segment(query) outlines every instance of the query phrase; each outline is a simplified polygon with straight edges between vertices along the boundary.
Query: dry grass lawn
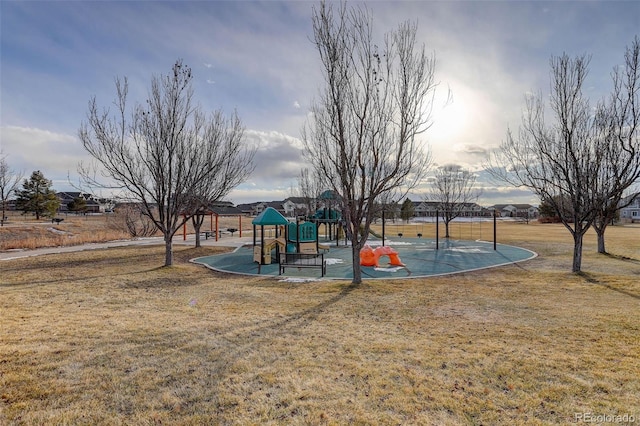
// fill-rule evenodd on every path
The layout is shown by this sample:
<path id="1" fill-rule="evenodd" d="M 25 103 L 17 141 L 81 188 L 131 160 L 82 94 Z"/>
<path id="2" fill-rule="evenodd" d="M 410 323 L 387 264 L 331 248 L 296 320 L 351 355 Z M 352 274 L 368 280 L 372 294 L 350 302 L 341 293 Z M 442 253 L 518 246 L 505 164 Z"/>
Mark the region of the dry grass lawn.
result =
<path id="1" fill-rule="evenodd" d="M 303 283 L 219 274 L 188 262 L 190 258 L 215 253 L 217 249 L 176 247 L 176 266 L 162 269 L 163 247 L 132 247 L 0 261 L 0 424 L 40 425 L 45 424 L 312 424 L 420 424 L 424 425 L 563 424 L 575 422 L 577 412 L 604 416 L 627 415 L 640 421 L 640 227 L 613 227 L 608 232 L 608 248 L 614 255 L 596 255 L 593 234 L 587 237 L 582 275 L 570 274 L 571 238 L 559 225 L 500 224 L 499 239 L 537 251 L 540 257 L 522 264 L 453 276 L 411 280 L 369 281 L 355 288 L 345 281 L 319 281 Z M 465 224 L 452 236 L 464 235 Z M 485 229 L 482 238 L 490 239 L 490 228 Z"/>
<path id="2" fill-rule="evenodd" d="M 8 212 L 9 222 L 0 228 L 0 250 L 23 249 L 32 249 L 46 247 L 68 246 L 124 239 L 130 238 L 128 234 L 115 225 L 114 221 L 111 216 L 69 215 L 60 223 L 53 223 L 45 218 L 38 221 L 29 216 L 23 216 L 17 212 Z"/>
<path id="3" fill-rule="evenodd" d="M 76 215 L 70 214 L 61 217 L 65 220 L 59 223 L 54 223 L 49 219 L 36 220 L 31 216 L 24 216 L 17 212 L 7 212 L 10 221 L 0 228 L 0 250 L 31 249 L 46 247 L 72 246 L 84 244 L 127 239 L 131 238 L 122 222 L 121 218 L 117 214 L 99 215 Z M 242 224 L 243 232 L 252 231 L 251 219 L 242 217 L 242 223 L 237 216 L 219 217 L 218 229 L 237 228 Z M 215 223 L 212 217 L 207 217 L 200 230 L 206 231 L 215 229 Z M 190 220 L 186 227 L 187 234 L 193 234 L 193 228 Z M 182 228 L 176 235 L 182 235 Z M 155 236 L 162 236 L 159 232 Z"/>

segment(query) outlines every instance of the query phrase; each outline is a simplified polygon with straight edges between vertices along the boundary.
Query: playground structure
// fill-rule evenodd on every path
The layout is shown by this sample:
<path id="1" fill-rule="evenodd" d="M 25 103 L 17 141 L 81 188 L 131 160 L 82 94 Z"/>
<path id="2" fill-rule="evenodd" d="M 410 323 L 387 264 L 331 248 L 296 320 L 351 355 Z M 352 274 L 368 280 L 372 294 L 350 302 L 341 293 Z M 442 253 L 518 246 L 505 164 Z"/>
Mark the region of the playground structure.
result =
<path id="1" fill-rule="evenodd" d="M 295 253 L 311 255 L 319 253 L 319 250 L 328 250 L 329 246 L 318 243 L 318 224 L 311 222 L 290 222 L 276 210 L 269 207 L 256 217 L 252 222 L 254 228 L 253 237 L 254 262 L 258 262 L 259 265 L 267 265 L 272 263 L 272 253 L 275 249 L 275 258 L 279 259 L 281 253 Z M 274 226 L 274 238 L 265 238 L 265 234 L 264 230 L 265 226 Z M 260 241 L 258 244 L 256 227 L 260 226 Z"/>
<path id="2" fill-rule="evenodd" d="M 318 229 L 324 224 L 324 234 L 327 241 L 335 240 L 338 244 L 339 236 L 339 230 L 341 226 L 341 213 L 335 209 L 330 207 L 328 208 L 325 207 L 317 210 L 314 215 L 309 218 L 309 221 L 315 224 Z"/>
<path id="3" fill-rule="evenodd" d="M 405 266 L 400 259 L 397 251 L 391 247 L 387 246 L 380 246 L 373 250 L 369 245 L 365 245 L 360 252 L 360 262 L 361 266 L 370 266 L 379 267 L 379 261 L 382 256 L 388 256 L 389 260 L 389 264 L 393 266 Z"/>
<path id="4" fill-rule="evenodd" d="M 319 249 L 317 227 L 314 223 L 308 222 L 304 222 L 302 223 L 289 223 L 287 229 L 287 242 L 286 251 L 289 253 L 308 253 L 310 254 L 317 253 Z"/>
<path id="5" fill-rule="evenodd" d="M 533 258 L 537 254 L 525 249 L 498 243 L 497 251 L 493 249 L 493 241 L 448 240 L 440 242 L 440 250 L 435 249 L 435 240 L 431 238 L 405 238 L 389 240 L 391 246 L 398 254 L 398 258 L 405 266 L 396 265 L 387 267 L 384 256 L 378 258 L 380 267 L 376 267 L 374 262 L 371 267 L 362 266 L 362 279 L 399 279 L 424 277 L 472 271 L 524 261 Z M 256 266 L 253 249 L 250 245 L 242 246 L 233 251 L 204 257 L 196 261 L 218 271 L 241 274 L 277 277 L 282 272 L 281 266 L 285 263 L 287 275 L 295 278 L 317 278 L 322 274 L 329 279 L 353 279 L 352 252 L 350 248 L 331 247 L 330 255 L 325 253 L 322 260 L 322 254 L 286 253 L 270 264 Z M 312 257 L 314 267 L 300 267 L 297 261 L 308 257 Z M 291 257 L 283 262 L 282 257 Z M 309 274 L 314 268 L 317 272 Z M 373 244 L 372 251 L 377 247 Z"/>
<path id="6" fill-rule="evenodd" d="M 347 243 L 344 250 L 337 244 L 332 246 L 331 257 L 318 251 L 329 248 L 318 243 L 319 231 L 325 219 L 334 222 L 338 232 L 342 223 L 337 215 L 333 215 L 302 218 L 297 218 L 293 224 L 273 208 L 268 208 L 253 220 L 253 246 L 243 246 L 232 252 L 202 258 L 197 262 L 219 271 L 254 275 L 257 261 L 257 274 L 280 275 L 286 270 L 292 270 L 288 274 L 298 278 L 310 268 L 320 269 L 322 277 L 345 279 L 353 277 L 352 260 L 360 261 L 361 266 L 369 266 L 360 270 L 364 278 L 413 278 L 448 274 L 477 270 L 519 262 L 533 258 L 538 254 L 525 249 L 497 243 L 496 215 L 493 216 L 493 242 L 467 239 L 456 240 L 449 238 L 440 241 L 438 216 L 435 217 L 434 238 L 426 236 L 422 225 L 407 232 L 403 229 L 394 229 L 400 240 L 390 241 L 392 247 L 385 245 L 384 232 L 381 240 L 382 246 L 374 249 L 368 245 L 363 248 L 358 258 L 354 259 Z M 388 256 L 389 263 L 380 268 L 380 258 Z M 484 235 L 490 235 L 490 218 L 485 225 Z M 265 238 L 265 228 L 269 226 L 269 238 Z M 272 263 L 272 254 L 275 249 L 276 261 Z M 372 233 L 374 237 L 380 239 L 379 235 Z M 255 231 L 259 225 L 260 232 Z"/>

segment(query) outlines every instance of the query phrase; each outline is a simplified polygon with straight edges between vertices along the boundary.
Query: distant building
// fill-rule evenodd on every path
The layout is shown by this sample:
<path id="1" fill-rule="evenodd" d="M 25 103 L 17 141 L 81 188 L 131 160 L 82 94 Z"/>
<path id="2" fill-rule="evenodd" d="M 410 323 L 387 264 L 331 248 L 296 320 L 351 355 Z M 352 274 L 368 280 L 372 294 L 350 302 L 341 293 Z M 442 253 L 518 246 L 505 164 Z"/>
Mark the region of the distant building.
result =
<path id="1" fill-rule="evenodd" d="M 285 213 L 284 215 L 289 217 L 293 217 L 301 215 L 307 215 L 309 214 L 307 201 L 309 200 L 304 197 L 288 197 L 282 204 Z"/>
<path id="2" fill-rule="evenodd" d="M 414 200 L 414 213 L 416 217 L 435 217 L 441 209 L 441 203 L 437 201 L 429 201 L 415 202 Z M 481 217 L 488 216 L 492 213 L 476 203 L 465 203 L 461 213 L 459 217 Z"/>
<path id="3" fill-rule="evenodd" d="M 255 203 L 245 203 L 243 204 L 239 204 L 235 207 L 237 208 L 241 211 L 243 215 L 248 216 L 254 216 L 256 215 L 255 210 Z"/>
<path id="4" fill-rule="evenodd" d="M 538 208 L 529 204 L 497 204 L 488 208 L 490 210 L 496 210 L 499 216 L 503 217 L 526 218 L 532 219 L 538 217 Z"/>
<path id="5" fill-rule="evenodd" d="M 635 196 L 629 196 L 625 198 L 621 201 L 619 205 L 624 205 L 629 204 L 625 207 L 620 208 L 620 218 L 621 222 L 625 223 L 629 223 L 640 222 L 640 194 L 636 194 Z"/>
<path id="6" fill-rule="evenodd" d="M 309 205 L 317 205 L 319 208 L 324 207 L 331 207 L 335 208 L 336 200 L 331 197 L 325 199 L 321 198 L 309 200 L 307 197 L 290 197 L 281 201 L 264 201 L 252 203 L 239 204 L 237 208 L 241 210 L 245 215 L 256 216 L 263 212 L 266 208 L 271 207 L 286 217 L 291 217 L 312 215 L 316 212 L 309 211 Z M 333 194 L 332 191 L 325 191 L 324 195 L 330 196 Z"/>
<path id="7" fill-rule="evenodd" d="M 84 212 L 89 213 L 97 213 L 104 212 L 107 208 L 106 203 L 101 205 L 91 194 L 80 192 L 57 192 L 56 195 L 60 201 L 60 205 L 58 211 L 63 213 L 71 211 L 70 210 L 68 205 L 77 199 L 84 199 L 86 208 L 85 208 Z"/>
<path id="8" fill-rule="evenodd" d="M 280 213 L 285 215 L 285 211 L 283 205 L 283 201 L 271 201 L 267 202 L 258 202 L 252 204 L 252 211 L 253 209 L 252 215 L 258 215 L 268 207 L 272 207 Z"/>
<path id="9" fill-rule="evenodd" d="M 15 211 L 17 208 L 17 200 L 15 199 L 10 199 L 5 202 L 5 210 L 10 211 Z"/>

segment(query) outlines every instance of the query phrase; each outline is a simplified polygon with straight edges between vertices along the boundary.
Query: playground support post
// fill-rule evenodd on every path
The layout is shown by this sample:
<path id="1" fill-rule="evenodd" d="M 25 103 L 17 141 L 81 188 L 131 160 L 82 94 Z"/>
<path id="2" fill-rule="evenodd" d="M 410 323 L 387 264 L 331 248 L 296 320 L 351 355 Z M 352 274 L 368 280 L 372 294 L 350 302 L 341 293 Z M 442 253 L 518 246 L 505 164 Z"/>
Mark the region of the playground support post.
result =
<path id="1" fill-rule="evenodd" d="M 436 250 L 439 250 L 439 213 L 440 212 L 436 211 Z"/>
<path id="2" fill-rule="evenodd" d="M 382 246 L 385 246 L 385 211 L 383 207 L 382 214 Z"/>
<path id="3" fill-rule="evenodd" d="M 494 208 L 493 215 L 493 247 L 494 251 L 497 250 L 497 243 L 496 238 L 497 240 L 496 223 L 496 211 Z"/>

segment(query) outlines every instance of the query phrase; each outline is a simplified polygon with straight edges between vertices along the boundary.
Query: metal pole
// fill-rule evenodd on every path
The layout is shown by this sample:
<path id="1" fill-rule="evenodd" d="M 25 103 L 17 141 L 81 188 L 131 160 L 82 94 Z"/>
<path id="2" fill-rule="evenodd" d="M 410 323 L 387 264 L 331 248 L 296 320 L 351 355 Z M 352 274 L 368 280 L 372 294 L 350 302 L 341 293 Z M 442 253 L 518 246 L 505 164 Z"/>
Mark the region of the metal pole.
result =
<path id="1" fill-rule="evenodd" d="M 496 228 L 496 211 L 494 208 L 493 221 L 493 247 L 494 251 L 497 250 L 497 244 L 496 240 L 497 235 Z"/>
<path id="2" fill-rule="evenodd" d="M 436 250 L 439 250 L 439 213 L 440 212 L 436 211 Z"/>
<path id="3" fill-rule="evenodd" d="M 385 244 L 385 211 L 383 208 L 382 213 L 382 246 L 386 245 Z"/>

